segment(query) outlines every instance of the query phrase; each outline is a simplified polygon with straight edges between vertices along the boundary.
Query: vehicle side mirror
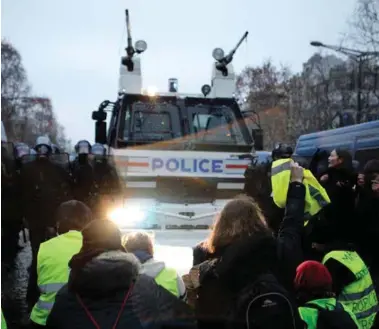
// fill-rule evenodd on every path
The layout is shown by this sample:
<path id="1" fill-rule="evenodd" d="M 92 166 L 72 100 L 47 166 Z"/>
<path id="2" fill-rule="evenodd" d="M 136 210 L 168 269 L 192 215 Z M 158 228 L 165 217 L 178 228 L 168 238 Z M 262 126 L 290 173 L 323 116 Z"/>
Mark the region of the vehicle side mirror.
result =
<path id="1" fill-rule="evenodd" d="M 92 114 L 92 120 L 99 121 L 105 121 L 107 117 L 107 113 L 104 111 L 93 111 Z"/>
<path id="2" fill-rule="evenodd" d="M 254 146 L 255 150 L 261 151 L 264 148 L 263 143 L 263 130 L 261 129 L 252 129 L 252 135 L 254 142 Z"/>
<path id="3" fill-rule="evenodd" d="M 106 122 L 102 121 L 96 121 L 95 126 L 95 143 L 105 144 L 107 143 L 106 128 Z"/>

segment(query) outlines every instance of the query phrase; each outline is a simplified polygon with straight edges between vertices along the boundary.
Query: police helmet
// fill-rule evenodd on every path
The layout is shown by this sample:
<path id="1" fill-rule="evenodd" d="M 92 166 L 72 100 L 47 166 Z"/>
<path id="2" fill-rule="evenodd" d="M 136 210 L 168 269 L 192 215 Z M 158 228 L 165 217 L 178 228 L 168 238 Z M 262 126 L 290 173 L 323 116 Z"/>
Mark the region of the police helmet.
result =
<path id="1" fill-rule="evenodd" d="M 52 153 L 55 154 L 60 154 L 61 152 L 59 148 L 56 144 L 53 144 L 51 145 L 52 149 Z"/>
<path id="2" fill-rule="evenodd" d="M 283 143 L 278 143 L 280 144 L 277 144 L 272 152 L 272 160 L 289 158 L 291 157 L 293 153 L 293 149 L 292 147 L 288 145 Z"/>
<path id="3" fill-rule="evenodd" d="M 31 154 L 31 150 L 29 146 L 27 144 L 23 143 L 16 143 L 14 147 L 14 150 L 16 159 L 20 159 L 24 156 L 26 155 L 30 155 Z"/>
<path id="4" fill-rule="evenodd" d="M 86 140 L 80 140 L 75 146 L 75 150 L 77 154 L 87 154 L 91 153 L 91 144 Z"/>
<path id="5" fill-rule="evenodd" d="M 36 144 L 34 148 L 36 150 L 37 154 L 44 155 L 48 155 L 52 153 L 52 148 L 50 140 L 48 136 L 39 136 L 36 141 Z"/>
<path id="6" fill-rule="evenodd" d="M 91 149 L 91 153 L 96 156 L 104 156 L 106 154 L 106 150 L 104 146 L 103 145 L 99 143 L 94 143 L 96 144 L 93 144 Z"/>

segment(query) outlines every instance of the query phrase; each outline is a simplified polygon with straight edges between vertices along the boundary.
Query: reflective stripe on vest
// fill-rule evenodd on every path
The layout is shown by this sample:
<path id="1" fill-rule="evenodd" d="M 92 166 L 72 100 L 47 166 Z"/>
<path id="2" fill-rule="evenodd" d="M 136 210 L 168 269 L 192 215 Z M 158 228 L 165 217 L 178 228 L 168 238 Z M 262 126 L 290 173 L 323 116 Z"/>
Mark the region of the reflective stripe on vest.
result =
<path id="1" fill-rule="evenodd" d="M 66 283 L 48 283 L 50 284 L 39 285 L 39 289 L 42 294 L 45 294 L 55 292 L 55 293 L 59 291 Z"/>
<path id="2" fill-rule="evenodd" d="M 280 208 L 284 208 L 286 204 L 287 198 L 288 188 L 290 181 L 291 171 L 290 173 L 292 159 L 281 159 L 273 162 L 271 169 L 271 176 L 272 194 L 275 204 Z M 325 206 L 331 202 L 325 190 L 309 170 L 305 169 L 304 172 L 304 178 L 303 182 L 306 188 L 305 203 L 305 219 L 308 219 L 316 214 Z"/>
<path id="3" fill-rule="evenodd" d="M 82 236 L 80 232 L 76 231 L 69 231 L 69 232 L 42 243 L 39 250 L 37 258 L 37 264 L 38 286 L 41 294 L 31 313 L 30 318 L 34 323 L 44 326 L 46 325 L 46 321 L 54 304 L 56 293 L 67 283 L 69 275 L 68 267 L 68 263 L 74 254 L 78 253 L 82 245 Z"/>
<path id="4" fill-rule="evenodd" d="M 334 259 L 345 266 L 354 274 L 356 281 L 350 284 L 343 289 L 338 299 L 342 304 L 348 308 L 355 314 L 362 329 L 371 328 L 375 320 L 376 313 L 379 311 L 377 296 L 374 288 L 372 279 L 368 269 L 364 262 L 356 252 L 344 251 L 331 251 L 323 258 L 323 263 L 326 264 L 329 259 Z"/>
<path id="5" fill-rule="evenodd" d="M 177 280 L 177 274 L 176 270 L 168 268 L 164 268 L 155 278 L 156 283 L 164 288 L 176 296 L 179 297 L 179 292 Z"/>

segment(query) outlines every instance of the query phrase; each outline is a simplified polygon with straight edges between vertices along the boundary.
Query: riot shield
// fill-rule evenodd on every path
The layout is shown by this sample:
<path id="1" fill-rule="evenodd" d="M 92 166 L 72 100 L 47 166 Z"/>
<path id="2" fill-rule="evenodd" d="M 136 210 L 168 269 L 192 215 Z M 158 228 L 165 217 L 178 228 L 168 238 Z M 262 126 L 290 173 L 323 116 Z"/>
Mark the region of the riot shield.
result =
<path id="1" fill-rule="evenodd" d="M 15 169 L 15 162 L 14 147 L 13 143 L 9 142 L 1 142 L 1 157 L 2 175 L 5 175 L 5 177 L 12 175 Z"/>
<path id="2" fill-rule="evenodd" d="M 58 165 L 66 170 L 69 170 L 70 164 L 69 158 L 69 154 L 67 153 L 62 153 L 58 154 L 52 154 L 49 156 L 49 160 L 53 163 Z"/>

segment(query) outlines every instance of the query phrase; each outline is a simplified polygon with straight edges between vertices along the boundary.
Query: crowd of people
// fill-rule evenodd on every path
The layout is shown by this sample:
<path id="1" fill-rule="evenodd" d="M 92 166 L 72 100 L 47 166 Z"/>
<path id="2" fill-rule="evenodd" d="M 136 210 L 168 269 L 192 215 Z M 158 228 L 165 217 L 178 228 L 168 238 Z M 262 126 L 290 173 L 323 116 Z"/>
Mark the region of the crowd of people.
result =
<path id="1" fill-rule="evenodd" d="M 105 217 L 105 208 L 102 207 L 104 196 L 111 200 L 122 197 L 122 186 L 115 168 L 107 159 L 106 150 L 102 144 L 91 145 L 87 140 L 80 140 L 75 146 L 76 156 L 71 162 L 68 154 L 63 152 L 45 136 L 37 137 L 36 144 L 32 147 L 24 143 L 15 144 L 2 142 L 2 218 L 1 222 L 2 234 L 2 264 L 6 264 L 11 270 L 20 248 L 19 243 L 19 235 L 20 231 L 24 232 L 25 241 L 27 228 L 32 251 L 32 264 L 30 268 L 27 301 L 31 308 L 38 297 L 36 265 L 38 251 L 42 242 L 56 235 L 56 223 L 55 216 L 56 210 L 61 203 L 71 200 L 78 200 L 86 204 L 97 217 Z"/>
<path id="2" fill-rule="evenodd" d="M 193 248 L 193 267 L 182 277 L 173 269 L 154 259 L 154 240 L 147 232 L 134 232 L 124 236 L 112 221 L 99 219 L 87 200 L 64 199 L 50 214 L 57 233 L 39 244 L 35 259 L 38 293 L 34 298 L 30 316 L 30 328 L 166 328 L 337 329 L 362 329 L 379 328 L 379 308 L 376 289 L 379 276 L 379 249 L 376 242 L 379 237 L 379 160 L 370 160 L 358 173 L 350 154 L 343 150 L 333 150 L 329 155 L 317 154 L 306 169 L 290 158 L 291 154 L 281 153 L 270 166 L 270 192 L 263 195 L 262 190 L 237 196 L 226 205 L 217 217 L 207 239 Z M 258 181 L 251 185 L 261 186 Z"/>

